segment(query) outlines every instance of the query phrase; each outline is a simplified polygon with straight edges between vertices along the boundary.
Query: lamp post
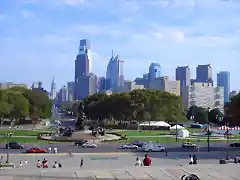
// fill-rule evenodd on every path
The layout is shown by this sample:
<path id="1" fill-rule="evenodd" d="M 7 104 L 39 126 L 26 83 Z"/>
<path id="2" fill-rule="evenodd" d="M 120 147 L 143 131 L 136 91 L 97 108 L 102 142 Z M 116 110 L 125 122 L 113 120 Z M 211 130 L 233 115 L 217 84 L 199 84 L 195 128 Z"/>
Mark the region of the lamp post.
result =
<path id="1" fill-rule="evenodd" d="M 178 130 L 177 125 L 178 127 L 178 121 L 176 116 L 176 142 L 178 142 Z M 180 106 L 178 103 L 177 108 L 177 113 L 178 113 Z"/>
<path id="2" fill-rule="evenodd" d="M 10 161 L 9 152 L 9 137 L 11 137 L 11 134 L 9 132 L 7 135 L 7 158 L 6 163 L 10 163 L 10 162 L 9 159 Z"/>
<path id="3" fill-rule="evenodd" d="M 207 140 L 208 148 L 208 152 L 210 152 L 210 129 L 209 118 L 209 114 L 210 108 L 208 108 L 207 113 L 208 126 L 207 127 Z"/>
<path id="4" fill-rule="evenodd" d="M 229 160 L 229 155 L 228 151 L 229 143 L 229 132 L 228 131 L 230 130 L 227 130 L 226 134 L 227 142 L 227 149 L 226 156 L 226 160 Z"/>

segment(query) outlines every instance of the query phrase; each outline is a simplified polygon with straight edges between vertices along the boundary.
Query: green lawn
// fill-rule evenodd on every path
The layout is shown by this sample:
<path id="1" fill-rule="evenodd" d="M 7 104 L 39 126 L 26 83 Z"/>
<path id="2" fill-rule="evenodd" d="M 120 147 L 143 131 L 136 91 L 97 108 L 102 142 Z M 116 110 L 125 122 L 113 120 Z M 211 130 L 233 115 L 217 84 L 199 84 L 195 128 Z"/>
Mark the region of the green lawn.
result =
<path id="1" fill-rule="evenodd" d="M 132 136 L 136 137 L 134 136 L 153 136 L 166 135 L 170 133 L 170 131 L 168 130 L 125 130 L 121 131 L 116 132 L 120 135 Z M 203 129 L 187 128 L 189 131 L 189 132 L 194 133 L 198 133 L 203 131 Z"/>
<path id="2" fill-rule="evenodd" d="M 4 137 L 0 138 L 0 144 L 5 144 L 9 141 L 13 142 L 17 142 L 25 144 L 52 144 L 63 143 L 65 142 L 54 141 L 40 140 L 36 138 L 38 137 L 24 137 L 26 138 L 18 137 Z"/>
<path id="3" fill-rule="evenodd" d="M 44 130 L 23 130 L 9 129 L 5 130 L 7 129 L 0 129 L 0 136 L 3 136 L 4 134 L 11 133 L 14 135 L 12 136 L 36 136 L 40 133 L 47 132 L 52 132 L 47 130 L 46 131 Z"/>

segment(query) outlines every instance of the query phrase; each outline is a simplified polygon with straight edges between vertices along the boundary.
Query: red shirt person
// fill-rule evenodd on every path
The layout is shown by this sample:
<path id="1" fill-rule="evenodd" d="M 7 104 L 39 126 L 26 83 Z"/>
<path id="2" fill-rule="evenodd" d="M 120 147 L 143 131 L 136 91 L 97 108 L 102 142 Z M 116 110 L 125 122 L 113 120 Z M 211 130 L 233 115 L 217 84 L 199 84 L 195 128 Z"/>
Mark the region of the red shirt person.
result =
<path id="1" fill-rule="evenodd" d="M 143 161 L 143 165 L 146 166 L 151 166 L 151 159 L 149 155 L 147 154 L 146 153 L 144 160 Z"/>

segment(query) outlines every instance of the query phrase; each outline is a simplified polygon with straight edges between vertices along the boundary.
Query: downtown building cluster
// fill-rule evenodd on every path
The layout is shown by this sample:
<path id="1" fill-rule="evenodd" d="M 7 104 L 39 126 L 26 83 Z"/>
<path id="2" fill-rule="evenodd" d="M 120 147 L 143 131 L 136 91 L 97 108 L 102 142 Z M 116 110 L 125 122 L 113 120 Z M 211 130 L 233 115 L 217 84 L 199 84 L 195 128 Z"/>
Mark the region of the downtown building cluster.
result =
<path id="1" fill-rule="evenodd" d="M 113 52 L 106 69 L 106 76 L 98 78 L 95 74 L 91 72 L 91 65 L 92 57 L 91 44 L 89 40 L 84 39 L 80 41 L 79 50 L 75 62 L 75 82 L 67 82 L 67 86 L 62 87 L 58 93 L 56 93 L 55 84 L 53 80 L 51 91 L 52 96 L 53 99 L 57 98 L 61 101 L 81 100 L 90 95 L 100 92 L 108 94 L 119 92 L 128 92 L 137 89 L 149 89 L 166 91 L 178 95 L 182 97 L 182 103 L 186 109 L 194 105 L 212 109 L 217 108 L 223 111 L 224 105 L 225 103 L 229 102 L 230 96 L 235 95 L 235 91 L 230 93 L 230 72 L 222 71 L 217 74 L 217 83 L 214 85 L 213 78 L 212 68 L 210 64 L 202 65 L 198 65 L 196 68 L 196 78 L 191 80 L 190 67 L 186 66 L 177 67 L 175 75 L 176 79 L 172 80 L 169 77 L 162 74 L 162 68 L 160 64 L 156 63 L 151 63 L 148 69 L 148 73 L 143 74 L 142 78 L 137 78 L 133 81 L 128 81 L 124 79 L 124 73 L 123 68 L 124 62 L 117 54 L 115 57 Z"/>
<path id="2" fill-rule="evenodd" d="M 202 65 L 198 65 L 196 68 L 196 78 L 191 80 L 190 67 L 188 66 L 176 67 L 175 79 L 170 79 L 169 77 L 162 74 L 162 68 L 160 64 L 156 63 L 152 63 L 149 65 L 148 72 L 137 78 L 133 81 L 124 80 L 124 70 L 123 72 L 124 61 L 117 55 L 115 55 L 113 51 L 106 68 L 106 77 L 98 77 L 91 71 L 92 57 L 92 50 L 90 41 L 86 39 L 82 39 L 79 46 L 78 53 L 75 60 L 75 70 L 74 81 L 69 82 L 58 91 L 56 89 L 56 83 L 54 77 L 53 78 L 49 95 L 51 99 L 55 100 L 55 102 L 74 101 L 81 100 L 86 97 L 94 94 L 100 92 L 108 94 L 123 92 L 129 92 L 135 89 L 149 89 L 166 91 L 182 97 L 182 102 L 185 109 L 186 109 L 194 105 L 212 109 L 217 108 L 223 112 L 224 104 L 228 102 L 231 97 L 237 94 L 237 91 L 230 92 L 230 73 L 226 71 L 222 71 L 217 74 L 217 83 L 214 84 L 213 79 L 212 68 L 210 64 Z M 9 82 L 4 83 L 0 83 L 0 88 L 3 89 L 19 86 L 28 87 L 24 84 L 16 84 Z M 34 82 L 32 85 L 32 89 L 37 89 L 44 90 L 42 82 Z"/>

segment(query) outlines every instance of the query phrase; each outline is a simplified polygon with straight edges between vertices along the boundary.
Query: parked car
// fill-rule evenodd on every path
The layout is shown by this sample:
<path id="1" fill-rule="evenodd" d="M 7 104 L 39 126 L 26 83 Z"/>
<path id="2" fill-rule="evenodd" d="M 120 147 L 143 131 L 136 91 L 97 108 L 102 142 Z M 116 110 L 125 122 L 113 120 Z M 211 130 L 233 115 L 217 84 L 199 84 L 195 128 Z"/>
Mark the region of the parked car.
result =
<path id="1" fill-rule="evenodd" d="M 240 142 L 234 142 L 230 144 L 230 147 L 240 147 Z"/>
<path id="2" fill-rule="evenodd" d="M 17 142 L 8 142 L 10 143 L 6 144 L 6 149 L 22 149 L 25 147 L 23 145 Z"/>
<path id="3" fill-rule="evenodd" d="M 122 144 L 122 149 L 137 149 L 139 147 L 137 145 L 129 144 L 124 144 L 123 146 Z"/>
<path id="4" fill-rule="evenodd" d="M 77 140 L 79 141 L 75 141 L 74 144 L 74 145 L 79 146 L 81 146 L 89 141 L 85 140 Z"/>
<path id="5" fill-rule="evenodd" d="M 28 150 L 27 148 L 26 153 L 47 153 L 48 151 L 44 149 L 42 149 L 38 147 L 34 147 L 29 149 Z"/>
<path id="6" fill-rule="evenodd" d="M 87 143 L 89 142 L 82 144 L 82 146 L 80 147 L 87 148 L 96 148 L 97 146 L 97 145 L 93 143 Z"/>
<path id="7" fill-rule="evenodd" d="M 143 151 L 146 152 L 161 152 L 165 151 L 165 147 L 164 147 L 161 145 L 157 143 L 150 143 L 143 146 Z"/>
<path id="8" fill-rule="evenodd" d="M 196 148 L 197 146 L 197 145 L 190 142 L 184 142 L 182 145 L 183 148 Z"/>

